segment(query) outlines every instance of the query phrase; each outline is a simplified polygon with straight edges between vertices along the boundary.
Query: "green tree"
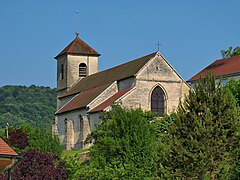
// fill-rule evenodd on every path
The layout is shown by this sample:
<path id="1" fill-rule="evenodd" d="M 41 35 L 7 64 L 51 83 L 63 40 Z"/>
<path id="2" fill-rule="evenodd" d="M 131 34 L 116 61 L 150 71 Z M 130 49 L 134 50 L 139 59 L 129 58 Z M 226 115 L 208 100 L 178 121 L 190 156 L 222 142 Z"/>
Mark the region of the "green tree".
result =
<path id="1" fill-rule="evenodd" d="M 237 163 L 238 139 L 237 135 L 239 131 L 239 110 L 236 105 L 236 102 L 227 88 L 223 88 L 220 84 L 215 84 L 215 77 L 211 75 L 207 75 L 206 79 L 201 79 L 189 93 L 184 102 L 178 107 L 177 112 L 171 115 L 174 119 L 167 129 L 165 134 L 162 135 L 159 141 L 161 151 L 159 154 L 159 176 L 167 178 L 175 178 L 206 179 L 232 179 L 234 175 Z"/>
<path id="2" fill-rule="evenodd" d="M 57 136 L 52 136 L 52 133 L 50 128 L 38 127 L 33 127 L 29 125 L 24 124 L 24 125 L 14 127 L 14 126 L 9 127 L 9 139 L 6 139 L 5 135 L 3 131 L 1 131 L 0 136 L 8 142 L 17 153 L 22 154 L 28 150 L 30 149 L 34 149 L 43 152 L 47 152 L 59 156 L 63 153 L 63 148 Z"/>
<path id="3" fill-rule="evenodd" d="M 54 118 L 54 113 L 56 109 L 56 90 L 48 87 L 38 86 L 33 85 L 28 87 L 24 86 L 6 86 L 0 87 L 0 124 L 8 122 L 11 125 L 15 125 L 28 124 L 32 126 L 39 127 L 53 124 Z"/>
<path id="4" fill-rule="evenodd" d="M 238 79 L 231 79 L 227 82 L 226 87 L 226 88 L 230 88 L 229 89 L 232 93 L 233 95 L 236 99 L 238 103 L 239 106 L 240 104 L 240 80 Z"/>
<path id="5" fill-rule="evenodd" d="M 154 176 L 156 155 L 156 135 L 153 127 L 149 121 L 154 120 L 154 115 L 139 109 L 134 110 L 123 109 L 119 106 L 114 106 L 111 111 L 103 115 L 102 119 L 103 121 L 93 133 L 90 137 L 94 139 L 94 144 L 90 151 L 90 160 L 89 164 L 85 164 L 81 176 L 84 179 L 142 179 Z"/>
<path id="6" fill-rule="evenodd" d="M 231 46 L 226 50 L 221 50 L 221 53 L 223 58 L 227 58 L 231 57 L 240 56 L 240 47 L 238 46 L 234 48 Z"/>

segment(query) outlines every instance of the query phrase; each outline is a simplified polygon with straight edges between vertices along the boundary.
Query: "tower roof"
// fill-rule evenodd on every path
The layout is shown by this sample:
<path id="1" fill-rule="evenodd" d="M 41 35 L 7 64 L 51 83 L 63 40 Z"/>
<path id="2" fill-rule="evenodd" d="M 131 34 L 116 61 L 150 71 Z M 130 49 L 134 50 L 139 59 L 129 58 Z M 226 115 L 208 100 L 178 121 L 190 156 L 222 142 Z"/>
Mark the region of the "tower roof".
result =
<path id="1" fill-rule="evenodd" d="M 76 37 L 64 50 L 62 50 L 55 58 L 55 59 L 65 54 L 75 54 L 86 55 L 99 56 L 101 55 L 86 43 L 78 37 L 78 33 Z"/>

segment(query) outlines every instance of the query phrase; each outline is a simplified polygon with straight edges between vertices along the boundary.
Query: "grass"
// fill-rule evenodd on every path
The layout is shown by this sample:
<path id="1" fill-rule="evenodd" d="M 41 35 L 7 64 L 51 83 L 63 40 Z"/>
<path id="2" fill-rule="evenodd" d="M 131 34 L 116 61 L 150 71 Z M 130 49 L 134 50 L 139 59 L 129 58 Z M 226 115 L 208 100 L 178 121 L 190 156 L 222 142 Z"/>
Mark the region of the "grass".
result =
<path id="1" fill-rule="evenodd" d="M 89 151 L 89 149 L 82 149 L 78 150 L 73 150 L 67 151 L 63 151 L 62 157 L 63 157 L 66 158 L 64 157 L 74 156 L 78 154 L 80 154 L 84 152 Z"/>

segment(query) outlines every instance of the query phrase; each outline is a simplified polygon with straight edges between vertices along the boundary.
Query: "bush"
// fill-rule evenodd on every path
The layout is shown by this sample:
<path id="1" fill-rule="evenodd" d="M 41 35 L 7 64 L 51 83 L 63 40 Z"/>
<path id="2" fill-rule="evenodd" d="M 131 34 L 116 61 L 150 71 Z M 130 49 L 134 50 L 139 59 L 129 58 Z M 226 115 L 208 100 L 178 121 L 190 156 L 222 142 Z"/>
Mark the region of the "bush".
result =
<path id="1" fill-rule="evenodd" d="M 20 161 L 13 169 L 12 175 L 12 179 L 25 180 L 47 179 L 54 179 L 63 180 L 67 179 L 67 176 L 66 167 L 65 163 L 58 158 L 58 156 L 53 155 L 49 153 L 42 152 L 30 149 L 25 153 Z M 3 175 L 2 177 L 0 176 L 1 179 L 7 179 L 7 175 Z"/>
<path id="2" fill-rule="evenodd" d="M 150 121 L 154 120 L 154 117 L 152 113 L 144 112 L 139 109 L 133 110 L 123 109 L 119 106 L 114 106 L 112 110 L 102 116 L 102 122 L 95 131 L 91 134 L 91 138 L 94 139 L 94 144 L 90 151 L 90 162 L 85 162 L 82 166 L 82 170 L 78 172 L 81 174 L 81 178 L 86 179 L 97 179 L 95 178 L 104 179 L 142 179 L 154 176 L 156 155 L 156 135 L 153 127 Z"/>

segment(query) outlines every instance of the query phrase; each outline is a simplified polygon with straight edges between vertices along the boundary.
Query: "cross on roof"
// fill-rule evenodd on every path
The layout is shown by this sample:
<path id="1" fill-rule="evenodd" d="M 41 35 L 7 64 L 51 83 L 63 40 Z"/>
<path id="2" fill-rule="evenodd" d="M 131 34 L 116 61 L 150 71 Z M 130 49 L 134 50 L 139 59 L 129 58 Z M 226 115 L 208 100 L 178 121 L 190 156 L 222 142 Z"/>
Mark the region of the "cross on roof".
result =
<path id="1" fill-rule="evenodd" d="M 158 52 L 160 49 L 161 44 L 160 44 L 158 40 L 158 43 L 156 45 L 158 48 Z"/>

